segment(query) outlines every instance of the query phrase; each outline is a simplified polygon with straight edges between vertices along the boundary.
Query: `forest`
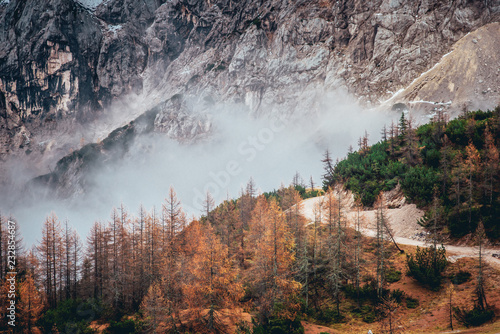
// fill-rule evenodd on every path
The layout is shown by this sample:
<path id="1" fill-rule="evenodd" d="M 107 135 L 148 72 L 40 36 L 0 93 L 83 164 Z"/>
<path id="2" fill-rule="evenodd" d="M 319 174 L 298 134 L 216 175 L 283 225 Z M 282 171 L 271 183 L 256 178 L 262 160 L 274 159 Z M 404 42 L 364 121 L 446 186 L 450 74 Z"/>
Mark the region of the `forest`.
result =
<path id="1" fill-rule="evenodd" d="M 368 148 L 368 135 L 359 138 L 359 151 L 349 153 L 347 158 L 333 165 L 327 151 L 324 161 L 326 171 L 324 179 L 325 188 L 341 181 L 347 189 L 354 192 L 365 206 L 371 206 L 379 192 L 391 190 L 399 183 L 408 200 L 427 210 L 426 223 L 437 221 L 437 226 L 456 239 L 474 233 L 479 222 L 483 223 L 489 238 L 497 241 L 500 237 L 500 162 L 499 158 L 500 116 L 500 107 L 492 111 L 465 112 L 458 118 L 448 121 L 446 115 L 439 113 L 430 123 L 415 127 L 413 120 L 402 114 L 398 124 L 392 124 L 382 130 L 382 141 Z"/>
<path id="2" fill-rule="evenodd" d="M 390 285 L 400 280 L 403 271 L 424 288 L 433 291 L 443 290 L 448 264 L 445 249 L 437 242 L 446 234 L 481 246 L 489 238 L 493 240 L 500 238 L 499 214 L 498 143 L 500 107 L 493 111 L 468 113 L 450 122 L 440 114 L 431 123 L 418 127 L 403 114 L 399 123 L 383 129 L 383 141 L 368 147 L 368 134 L 361 138 L 358 151 L 349 153 L 346 159 L 333 163 L 327 151 L 325 155 L 324 200 L 314 210 L 316 219 L 308 223 L 301 214 L 302 199 L 322 193 L 297 182 L 269 193 L 259 194 L 252 178 L 237 199 L 228 199 L 217 206 L 208 192 L 204 201 L 203 214 L 199 220 L 188 219 L 172 186 L 161 207 L 148 210 L 141 207 L 135 215 L 122 205 L 113 210 L 107 221 L 96 221 L 84 241 L 67 221 L 62 221 L 52 212 L 43 223 L 40 241 L 30 249 L 22 249 L 22 236 L 16 234 L 16 328 L 9 327 L 7 315 L 9 280 L 7 265 L 8 235 L 7 222 L 16 218 L 0 216 L 0 278 L 5 293 L 1 293 L 1 329 L 22 333 L 303 333 L 302 319 L 325 325 L 345 322 L 353 317 L 365 323 L 379 323 L 382 332 L 398 333 L 395 315 L 399 310 L 417 308 L 420 299 Z M 431 230 L 434 245 L 404 254 L 393 240 L 383 191 L 394 189 L 398 183 L 408 199 L 427 211 L 422 223 Z M 491 320 L 495 315 L 487 301 L 488 289 L 482 267 L 480 246 L 478 279 L 474 283 L 473 304 L 469 307 L 453 307 L 450 299 L 450 325 L 455 320 L 466 326 L 475 326 Z M 367 223 L 360 212 L 367 207 L 376 210 L 375 237 L 366 237 L 360 232 Z M 453 273 L 455 285 L 468 280 L 472 274 L 462 269 Z M 353 209 L 346 204 L 346 190 L 352 191 L 357 199 Z M 348 221 L 347 213 L 354 209 L 356 219 Z M 395 264 L 405 263 L 404 270 Z"/>

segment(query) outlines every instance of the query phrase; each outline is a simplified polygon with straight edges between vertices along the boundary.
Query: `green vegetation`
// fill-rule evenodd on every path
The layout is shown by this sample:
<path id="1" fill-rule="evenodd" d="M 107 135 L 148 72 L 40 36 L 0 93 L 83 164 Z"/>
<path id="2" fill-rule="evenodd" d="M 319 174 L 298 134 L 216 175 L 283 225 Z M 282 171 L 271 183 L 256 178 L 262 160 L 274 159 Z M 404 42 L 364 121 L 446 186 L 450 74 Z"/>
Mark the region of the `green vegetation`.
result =
<path id="1" fill-rule="evenodd" d="M 462 284 L 466 282 L 470 279 L 471 275 L 471 273 L 467 271 L 460 270 L 458 273 L 450 275 L 450 279 L 453 284 L 458 285 Z"/>
<path id="2" fill-rule="evenodd" d="M 215 69 L 215 71 L 222 71 L 226 69 L 226 66 L 224 62 L 222 62 L 222 63 L 218 65 Z"/>
<path id="3" fill-rule="evenodd" d="M 401 279 L 401 275 L 402 275 L 401 271 L 392 269 L 387 273 L 386 280 L 389 283 L 393 283 L 398 281 Z"/>
<path id="4" fill-rule="evenodd" d="M 296 185 L 291 187 L 295 190 L 296 190 L 302 199 L 306 199 L 320 196 L 325 193 L 324 192 L 323 190 L 318 188 L 319 189 L 312 190 L 309 188 L 310 189 L 306 189 L 306 187 L 302 185 Z M 277 189 L 275 189 L 271 191 L 262 193 L 266 198 L 267 199 L 273 198 L 279 203 L 281 203 L 283 196 L 285 190 L 290 188 L 284 188 L 276 190 Z"/>
<path id="5" fill-rule="evenodd" d="M 478 307 L 475 307 L 470 310 L 460 309 L 462 308 L 456 307 L 454 309 L 456 319 L 466 326 L 468 327 L 481 325 L 488 321 L 492 320 L 494 316 L 494 312 L 489 309 L 482 309 Z"/>
<path id="6" fill-rule="evenodd" d="M 414 278 L 423 285 L 435 291 L 441 287 L 442 275 L 441 275 L 447 264 L 445 248 L 443 247 L 437 249 L 433 246 L 426 248 L 417 247 L 415 257 L 411 254 L 407 254 L 407 263 L 409 271 L 408 274 Z"/>
<path id="7" fill-rule="evenodd" d="M 327 324 L 349 322 L 353 316 L 368 323 L 378 321 L 393 326 L 400 308 L 416 308 L 420 302 L 399 289 L 390 289 L 390 283 L 400 281 L 402 274 L 394 260 L 400 255 L 389 241 L 387 205 L 379 192 L 393 189 L 399 184 L 407 198 L 427 210 L 421 225 L 459 237 L 476 230 L 479 259 L 475 305 L 469 309 L 454 308 L 456 318 L 468 326 L 481 324 L 495 316 L 487 304 L 481 253 L 485 237 L 483 222 L 490 236 L 499 237 L 499 159 L 498 155 L 499 113 L 499 108 L 494 112 L 474 112 L 448 123 L 442 119 L 415 129 L 403 114 L 398 126 L 391 128 L 389 137 L 369 148 L 366 134 L 360 141 L 360 150 L 349 154 L 347 159 L 332 165 L 329 155 L 325 155 L 326 172 L 324 186 L 328 189 L 322 203 L 314 208 L 315 221 L 308 221 L 299 213 L 302 199 L 320 194 L 311 178 L 308 189 L 297 173 L 289 187 L 258 195 L 252 178 L 239 198 L 227 200 L 217 206 L 208 192 L 203 203 L 204 217 L 188 221 L 172 187 L 160 210 L 148 212 L 141 207 L 137 216 L 131 215 L 123 205 L 113 211 L 109 221 L 94 223 L 85 243 L 67 226 L 63 227 L 55 214 L 49 215 L 42 226 L 42 238 L 31 255 L 24 258 L 18 271 L 30 274 L 20 283 L 19 305 L 28 303 L 37 307 L 19 317 L 24 327 L 30 329 L 34 323 L 41 331 L 92 333 L 91 322 L 97 320 L 108 325 L 106 333 L 162 332 L 213 333 L 227 331 L 225 320 L 239 312 L 226 314 L 222 310 L 244 309 L 253 316 L 253 330 L 249 323 L 239 323 L 237 333 L 302 333 L 301 316 L 314 323 Z M 408 274 L 426 287 L 436 291 L 440 288 L 447 263 L 444 248 L 434 246 L 407 255 Z M 376 238 L 366 240 L 360 232 L 361 218 L 353 232 L 346 220 L 351 206 L 342 193 L 331 189 L 340 182 L 352 190 L 365 206 L 376 204 Z M 459 284 L 471 279 L 470 273 L 453 268 L 452 282 Z M 127 126 L 115 131 L 115 136 L 126 139 L 136 134 Z M 108 146 L 119 145 L 109 139 L 98 145 Z M 39 287 L 35 286 L 31 277 L 41 277 Z M 0 233 L 2 226 L 8 219 L 0 216 Z M 452 305 L 452 284 L 448 304 Z M 85 300 L 71 299 L 73 295 Z"/>
<path id="8" fill-rule="evenodd" d="M 275 318 L 277 319 L 269 319 L 268 323 L 264 324 L 259 324 L 256 322 L 254 322 L 254 327 L 252 333 L 255 334 L 304 334 L 304 329 L 299 319 L 292 320 Z"/>
<path id="9" fill-rule="evenodd" d="M 369 148 L 367 133 L 359 142 L 360 146 L 358 151 L 349 153 L 347 158 L 333 165 L 330 158 L 323 160 L 325 164 L 324 190 L 340 181 L 359 198 L 364 206 L 372 206 L 380 191 L 392 190 L 399 184 L 408 200 L 425 209 L 430 209 L 435 198 L 439 203 L 439 227 L 444 228 L 454 237 L 459 238 L 475 231 L 478 221 L 482 220 L 490 239 L 500 239 L 500 166 L 499 162 L 500 106 L 493 111 L 484 111 L 469 112 L 449 122 L 441 115 L 430 123 L 414 128 L 412 121 L 407 119 L 403 113 L 398 125 L 392 125 L 389 130 L 383 129 L 383 140 Z"/>
<path id="10" fill-rule="evenodd" d="M 215 66 L 215 64 L 211 63 L 207 64 L 207 65 L 205 69 L 205 73 L 211 71 Z"/>
<path id="11" fill-rule="evenodd" d="M 61 333 L 71 332 L 86 333 L 92 333 L 96 332 L 89 327 L 91 321 L 98 319 L 101 315 L 101 304 L 91 299 L 87 301 L 83 301 L 78 299 L 68 299 L 58 305 L 57 308 L 49 309 L 38 322 L 38 324 L 43 330 L 46 333 L 52 332 L 55 327 Z"/>
<path id="12" fill-rule="evenodd" d="M 105 333 L 108 334 L 124 334 L 141 333 L 143 328 L 143 323 L 140 321 L 136 321 L 133 319 L 128 318 L 130 319 L 123 319 L 122 321 L 118 322 L 111 320 L 108 327 L 106 328 Z"/>
<path id="13" fill-rule="evenodd" d="M 419 301 L 418 299 L 407 296 L 406 299 L 406 307 L 409 309 L 414 309 L 418 307 L 419 305 Z"/>

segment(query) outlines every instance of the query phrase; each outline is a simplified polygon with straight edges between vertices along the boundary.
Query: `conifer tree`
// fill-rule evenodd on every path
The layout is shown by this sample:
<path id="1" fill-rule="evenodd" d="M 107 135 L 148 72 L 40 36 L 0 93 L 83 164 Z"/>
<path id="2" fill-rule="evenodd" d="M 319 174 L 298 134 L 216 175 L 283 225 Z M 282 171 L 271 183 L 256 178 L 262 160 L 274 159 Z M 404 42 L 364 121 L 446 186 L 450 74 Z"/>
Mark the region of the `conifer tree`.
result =
<path id="1" fill-rule="evenodd" d="M 324 154 L 322 160 L 324 172 L 323 177 L 323 181 L 324 179 L 323 185 L 325 189 L 334 183 L 334 167 L 332 158 L 329 150 L 327 149 Z"/>
<path id="2" fill-rule="evenodd" d="M 474 187 L 475 189 L 474 181 L 474 177 L 477 171 L 480 167 L 480 156 L 478 151 L 475 147 L 471 142 L 466 148 L 466 158 L 464 168 L 467 174 L 468 194 L 468 221 L 469 231 L 471 231 L 472 215 L 472 209 L 475 196 L 474 195 Z"/>
<path id="3" fill-rule="evenodd" d="M 376 275 L 376 281 L 377 297 L 380 298 L 382 297 L 382 293 L 386 282 L 385 278 L 386 272 L 386 257 L 387 255 L 385 247 L 386 233 L 386 228 L 385 226 L 387 218 L 386 215 L 386 207 L 384 195 L 380 193 L 375 204 L 376 210 L 376 254 L 377 258 Z"/>
<path id="4" fill-rule="evenodd" d="M 166 301 L 164 297 L 159 282 L 154 282 L 149 288 L 147 293 L 142 302 L 140 307 L 143 312 L 148 332 L 155 333 L 163 333 L 166 331 L 161 326 L 161 325 L 165 318 L 165 311 L 167 308 Z"/>
<path id="5" fill-rule="evenodd" d="M 284 215 L 275 200 L 271 198 L 266 215 L 268 217 L 263 238 L 257 244 L 253 270 L 254 285 L 259 294 L 260 312 L 261 320 L 265 321 L 271 317 L 275 317 L 283 319 L 293 319 L 297 316 L 298 306 L 293 300 L 300 288 L 300 284 L 293 280 L 292 274 L 290 270 L 294 260 L 294 244 L 293 239 L 285 221 Z M 274 308 L 281 303 L 282 307 Z"/>
<path id="6" fill-rule="evenodd" d="M 232 265 L 229 256 L 227 247 L 219 241 L 210 225 L 206 225 L 201 228 L 202 231 L 201 238 L 193 241 L 198 243 L 197 251 L 191 260 L 191 265 L 187 269 L 187 278 L 183 285 L 183 293 L 190 310 L 197 310 L 200 318 L 202 310 L 208 309 L 208 313 L 203 317 L 203 322 L 209 331 L 224 331 L 223 325 L 219 319 L 218 312 L 223 308 L 232 308 L 243 295 L 243 289 L 241 284 L 238 280 L 238 268 Z"/>
<path id="7" fill-rule="evenodd" d="M 361 261 L 362 261 L 361 257 L 362 251 L 361 252 L 362 238 L 362 234 L 361 230 L 364 220 L 364 216 L 361 216 L 360 212 L 361 208 L 361 201 L 358 199 L 356 202 L 356 222 L 355 226 L 356 236 L 356 242 L 354 259 L 355 265 L 355 279 L 354 279 L 356 291 L 357 301 L 358 307 L 360 307 L 360 293 L 361 271 Z"/>
<path id="8" fill-rule="evenodd" d="M 484 166 L 484 186 L 486 198 L 489 205 L 493 205 L 493 195 L 495 191 L 495 187 L 498 183 L 498 177 L 500 169 L 500 163 L 499 152 L 495 144 L 495 140 L 488 127 L 487 126 L 485 133 L 485 146 L 486 150 Z"/>
<path id="9" fill-rule="evenodd" d="M 58 301 L 61 277 L 61 265 L 64 261 L 61 257 L 62 238 L 60 234 L 61 228 L 60 223 L 55 213 L 51 213 L 45 220 L 42 230 L 42 237 L 41 241 L 37 247 L 37 250 L 40 257 L 40 262 L 42 269 L 42 274 L 44 278 L 44 290 L 48 300 L 49 307 L 56 307 Z"/>
<path id="10" fill-rule="evenodd" d="M 478 246 L 478 272 L 476 288 L 476 304 L 481 311 L 485 311 L 488 307 L 484 286 L 483 259 L 483 245 L 485 237 L 485 233 L 484 228 L 482 222 L 480 222 L 477 229 L 476 234 L 476 239 Z"/>
<path id="11" fill-rule="evenodd" d="M 19 298 L 18 305 L 20 322 L 24 333 L 31 333 L 34 326 L 42 314 L 44 307 L 43 299 L 42 295 L 37 288 L 31 272 L 29 272 L 25 278 L 20 284 L 19 289 Z"/>

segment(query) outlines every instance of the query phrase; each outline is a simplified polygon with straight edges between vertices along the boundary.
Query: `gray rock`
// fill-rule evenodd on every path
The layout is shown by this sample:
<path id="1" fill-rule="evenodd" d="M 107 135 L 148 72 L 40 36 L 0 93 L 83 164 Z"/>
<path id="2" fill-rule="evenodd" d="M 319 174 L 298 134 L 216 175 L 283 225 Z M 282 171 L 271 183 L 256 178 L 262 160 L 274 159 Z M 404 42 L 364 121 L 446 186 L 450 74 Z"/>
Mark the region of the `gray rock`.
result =
<path id="1" fill-rule="evenodd" d="M 363 103 L 376 105 L 429 69 L 464 35 L 486 24 L 500 20 L 500 3 L 475 0 L 466 3 L 431 0 L 406 1 L 392 0 L 361 1 L 357 0 L 326 1 L 234 0 L 201 1 L 193 0 L 110 0 L 89 11 L 74 0 L 36 1 L 32 0 L 13 0 L 0 6 L 0 19 L 3 27 L 0 42 L 0 158 L 24 154 L 48 138 L 41 135 L 50 132 L 56 139 L 61 132 L 82 126 L 108 112 L 109 106 L 133 93 L 141 97 L 144 111 L 157 105 L 167 108 L 156 117 L 153 130 L 184 140 L 197 138 L 210 131 L 209 121 L 194 116 L 182 105 L 163 106 L 176 93 L 194 97 L 203 93 L 215 102 L 243 103 L 251 114 L 272 113 L 286 115 L 298 110 L 315 110 L 318 94 L 335 89 L 346 89 Z M 69 144 L 55 141 L 53 150 Z"/>

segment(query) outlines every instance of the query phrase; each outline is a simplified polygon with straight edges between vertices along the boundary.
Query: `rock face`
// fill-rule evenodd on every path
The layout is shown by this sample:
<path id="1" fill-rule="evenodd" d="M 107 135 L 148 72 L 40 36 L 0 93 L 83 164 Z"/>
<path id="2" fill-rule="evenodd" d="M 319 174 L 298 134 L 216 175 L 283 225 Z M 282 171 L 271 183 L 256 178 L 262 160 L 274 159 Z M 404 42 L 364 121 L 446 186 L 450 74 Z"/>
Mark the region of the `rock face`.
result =
<path id="1" fill-rule="evenodd" d="M 465 109 L 469 110 L 484 109 L 491 109 L 500 103 L 500 38 L 500 23 L 496 22 L 484 26 L 468 34 L 453 45 L 452 50 L 430 69 L 417 78 L 406 88 L 392 97 L 388 104 L 403 103 L 412 108 L 430 112 L 430 116 L 444 110 L 451 111 Z"/>
<path id="2" fill-rule="evenodd" d="M 291 114 L 297 109 L 314 111 L 318 106 L 318 97 L 329 90 L 344 89 L 368 105 L 378 105 L 435 65 L 465 35 L 500 19 L 500 1 L 380 0 L 371 1 L 353 0 L 241 0 L 143 0 L 56 0 L 50 1 L 20 0 L 0 1 L 0 19 L 3 29 L 0 40 L 0 157 L 21 156 L 29 160 L 44 161 L 39 173 L 47 172 L 59 158 L 83 146 L 81 141 L 97 141 L 82 130 L 82 140 L 75 139 L 75 129 L 83 129 L 107 114 L 113 105 L 132 94 L 137 95 L 139 113 L 158 106 L 153 130 L 184 140 L 195 140 L 203 137 L 211 128 L 209 119 L 191 115 L 192 109 L 186 105 L 186 100 L 239 103 L 257 116 L 262 113 Z M 438 102 L 440 87 L 414 88 L 400 100 L 408 104 L 414 98 Z M 122 104 L 118 109 L 115 128 L 130 122 L 130 111 Z M 488 92 L 479 96 L 494 101 L 495 95 Z M 498 33 L 488 37 L 498 42 Z M 177 102 L 170 97 L 182 97 Z M 456 88 L 463 82 L 454 82 Z"/>
<path id="3" fill-rule="evenodd" d="M 141 38 L 145 28 L 151 21 L 155 10 L 160 4 L 153 1 L 141 1 L 139 5 L 116 0 L 115 8 L 121 12 L 121 16 L 117 16 L 103 4 L 98 11 L 105 21 L 72 0 L 38 1 L 6 1 L 0 4 L 0 14 L 3 30 L 0 36 L 0 106 L 2 141 L 0 153 L 4 155 L 11 150 L 22 149 L 32 151 L 34 143 L 28 139 L 36 135 L 45 128 L 56 127 L 62 119 L 84 123 L 95 118 L 114 98 L 142 90 L 141 75 L 147 64 L 148 48 Z M 123 20 L 128 23 L 123 30 L 120 24 Z M 125 6 L 134 10 L 126 11 L 119 6 Z"/>

